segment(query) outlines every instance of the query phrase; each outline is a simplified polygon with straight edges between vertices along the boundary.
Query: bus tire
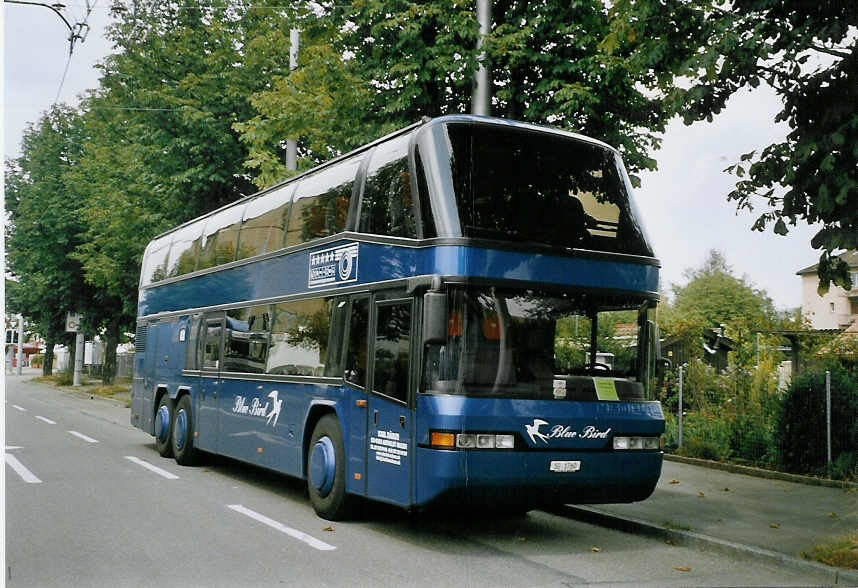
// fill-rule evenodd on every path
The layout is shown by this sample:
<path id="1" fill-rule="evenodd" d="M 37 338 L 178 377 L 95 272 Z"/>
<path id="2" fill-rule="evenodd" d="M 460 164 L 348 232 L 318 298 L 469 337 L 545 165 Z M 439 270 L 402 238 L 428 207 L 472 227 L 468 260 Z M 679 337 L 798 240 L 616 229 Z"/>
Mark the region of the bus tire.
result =
<path id="1" fill-rule="evenodd" d="M 350 496 L 347 495 L 345 487 L 345 456 L 343 436 L 338 420 L 334 415 L 328 414 L 319 420 L 313 431 L 307 453 L 307 483 L 310 500 L 317 515 L 328 520 L 340 520 L 347 517 L 350 509 Z"/>
<path id="2" fill-rule="evenodd" d="M 188 394 L 184 394 L 177 404 L 174 413 L 172 431 L 172 451 L 176 461 L 179 465 L 190 466 L 195 464 L 198 456 L 198 452 L 194 444 L 194 423 L 190 397 Z"/>
<path id="3" fill-rule="evenodd" d="M 172 457 L 172 451 L 173 403 L 165 392 L 160 399 L 155 415 L 154 431 L 156 448 L 159 454 L 163 457 Z"/>

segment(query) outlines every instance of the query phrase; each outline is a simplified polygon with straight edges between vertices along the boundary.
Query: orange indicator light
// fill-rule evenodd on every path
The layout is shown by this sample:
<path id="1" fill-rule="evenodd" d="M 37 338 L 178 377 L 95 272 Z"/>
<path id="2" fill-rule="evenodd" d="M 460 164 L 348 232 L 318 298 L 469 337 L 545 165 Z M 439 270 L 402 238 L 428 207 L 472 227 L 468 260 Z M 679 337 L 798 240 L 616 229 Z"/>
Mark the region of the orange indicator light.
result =
<path id="1" fill-rule="evenodd" d="M 453 433 L 432 432 L 431 435 L 430 442 L 432 446 L 449 447 L 455 447 L 455 437 Z"/>

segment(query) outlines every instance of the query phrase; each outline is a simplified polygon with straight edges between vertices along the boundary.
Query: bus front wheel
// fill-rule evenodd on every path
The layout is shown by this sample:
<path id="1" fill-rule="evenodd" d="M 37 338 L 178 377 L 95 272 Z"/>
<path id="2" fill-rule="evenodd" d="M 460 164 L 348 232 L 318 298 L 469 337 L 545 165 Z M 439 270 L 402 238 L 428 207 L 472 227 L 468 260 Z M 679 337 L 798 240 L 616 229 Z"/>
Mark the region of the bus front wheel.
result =
<path id="1" fill-rule="evenodd" d="M 156 448 L 159 454 L 163 457 L 170 457 L 172 454 L 172 437 L 173 415 L 173 404 L 166 392 L 160 399 L 155 415 L 155 420 L 154 427 Z"/>
<path id="2" fill-rule="evenodd" d="M 332 415 L 325 415 L 318 422 L 313 431 L 307 454 L 307 480 L 309 496 L 315 512 L 321 517 L 328 520 L 339 520 L 347 517 L 350 504 L 349 497 L 346 493 L 345 484 L 345 456 L 342 432 L 337 418 Z"/>
<path id="3" fill-rule="evenodd" d="M 195 464 L 197 457 L 197 451 L 194 445 L 194 424 L 190 396 L 186 394 L 177 403 L 173 420 L 172 435 L 172 451 L 176 461 L 180 465 L 189 466 Z"/>

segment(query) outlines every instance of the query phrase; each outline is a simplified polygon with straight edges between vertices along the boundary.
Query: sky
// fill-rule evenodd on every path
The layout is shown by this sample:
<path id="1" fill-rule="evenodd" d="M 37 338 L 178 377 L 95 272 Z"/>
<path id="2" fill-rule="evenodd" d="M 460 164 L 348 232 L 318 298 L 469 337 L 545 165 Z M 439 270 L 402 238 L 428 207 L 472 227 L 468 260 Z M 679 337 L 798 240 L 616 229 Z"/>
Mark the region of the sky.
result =
<path id="1" fill-rule="evenodd" d="M 807 226 L 792 227 L 787 237 L 749 230 L 757 215 L 736 211 L 735 204 L 725 201 L 736 180 L 721 170 L 737 161 L 740 155 L 782 138 L 789 129 L 772 123 L 780 104 L 773 91 L 763 88 L 735 95 L 713 122 L 686 126 L 676 119 L 669 124 L 661 149 L 652 155 L 658 162 L 658 171 L 641 174 L 643 186 L 636 191 L 636 199 L 657 256 L 661 259 L 662 289 L 669 293 L 671 284 L 685 284 L 684 270 L 701 266 L 711 248 L 722 252 L 737 276 L 744 276 L 757 288 L 764 289 L 781 310 L 801 306 L 801 283 L 795 272 L 816 262 L 819 254 L 808 245 L 815 230 Z M 23 130 L 51 106 L 59 92 L 59 101 L 77 105 L 79 94 L 98 86 L 99 72 L 93 66 L 111 52 L 103 33 L 109 23 L 108 0 L 98 0 L 89 18 L 90 30 L 85 42 L 76 45 L 64 84 L 60 85 L 68 55 L 68 29 L 58 16 L 47 8 L 3 3 L 4 50 L 3 105 L 4 157 L 17 157 Z M 85 0 L 71 0 L 62 13 L 71 24 L 83 20 L 86 9 Z"/>

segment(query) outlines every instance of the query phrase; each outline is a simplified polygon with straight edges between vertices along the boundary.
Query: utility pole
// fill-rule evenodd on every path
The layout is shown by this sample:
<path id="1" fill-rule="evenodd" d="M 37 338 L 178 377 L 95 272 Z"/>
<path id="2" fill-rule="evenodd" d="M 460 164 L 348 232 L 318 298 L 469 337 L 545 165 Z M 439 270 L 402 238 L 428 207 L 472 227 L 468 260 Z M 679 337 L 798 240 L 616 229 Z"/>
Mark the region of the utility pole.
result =
<path id="1" fill-rule="evenodd" d="M 18 376 L 22 375 L 23 348 L 24 332 L 24 319 L 22 314 L 18 314 L 18 335 L 17 358 L 17 368 L 16 372 Z"/>
<path id="2" fill-rule="evenodd" d="M 297 69 L 298 63 L 299 35 L 300 32 L 298 28 L 292 28 L 290 31 L 290 49 L 289 53 L 290 63 L 290 71 Z M 297 138 L 288 138 L 286 149 L 286 166 L 289 171 L 297 171 Z"/>
<path id="3" fill-rule="evenodd" d="M 76 335 L 75 344 L 75 357 L 73 381 L 73 386 L 82 386 L 82 374 L 84 359 L 85 348 L 84 335 L 83 331 L 78 331 Z"/>
<path id="4" fill-rule="evenodd" d="M 492 15 L 492 7 L 491 0 L 477 0 L 477 17 L 479 24 L 479 38 L 477 43 L 478 59 L 478 68 L 475 73 L 471 112 L 476 115 L 483 115 L 487 116 L 491 114 L 491 76 L 486 64 L 486 54 L 484 48 L 485 38 L 491 33 Z"/>

